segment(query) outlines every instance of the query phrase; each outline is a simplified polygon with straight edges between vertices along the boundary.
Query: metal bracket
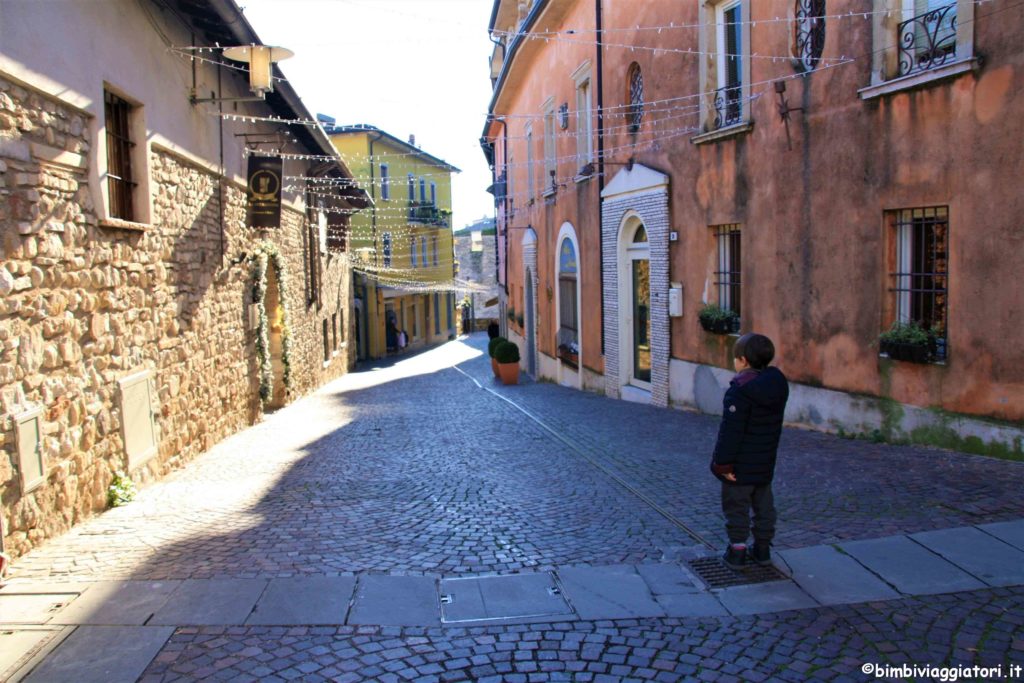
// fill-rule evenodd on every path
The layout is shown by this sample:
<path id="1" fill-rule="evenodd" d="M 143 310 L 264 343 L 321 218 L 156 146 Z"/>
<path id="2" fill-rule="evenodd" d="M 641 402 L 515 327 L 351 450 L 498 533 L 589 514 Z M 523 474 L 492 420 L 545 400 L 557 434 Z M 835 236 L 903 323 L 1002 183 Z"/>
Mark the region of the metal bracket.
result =
<path id="1" fill-rule="evenodd" d="M 790 151 L 792 148 L 791 136 L 789 128 L 790 114 L 797 111 L 804 112 L 804 107 L 790 107 L 785 97 L 786 83 L 783 79 L 774 83 L 774 88 L 779 97 L 779 102 L 778 109 L 780 117 L 785 126 L 787 141 L 787 146 Z"/>

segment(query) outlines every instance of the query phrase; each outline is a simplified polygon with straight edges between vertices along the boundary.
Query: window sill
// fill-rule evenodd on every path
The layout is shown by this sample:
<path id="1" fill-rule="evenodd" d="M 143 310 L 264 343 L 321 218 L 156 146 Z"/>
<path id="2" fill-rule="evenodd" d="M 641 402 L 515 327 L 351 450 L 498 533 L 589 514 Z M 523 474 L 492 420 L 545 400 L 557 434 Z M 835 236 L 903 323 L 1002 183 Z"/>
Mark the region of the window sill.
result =
<path id="1" fill-rule="evenodd" d="M 553 187 L 549 187 L 543 190 L 542 195 L 545 199 L 549 198 L 554 197 L 556 193 L 556 189 Z"/>
<path id="2" fill-rule="evenodd" d="M 937 81 L 955 77 L 966 72 L 977 70 L 981 65 L 981 60 L 976 56 L 939 67 L 882 82 L 859 90 L 858 94 L 862 100 L 869 100 L 918 88 Z"/>
<path id="3" fill-rule="evenodd" d="M 745 121 L 745 122 L 722 128 L 695 136 L 691 138 L 691 143 L 697 145 L 706 144 L 747 134 L 753 129 L 753 121 Z"/>
<path id="4" fill-rule="evenodd" d="M 107 218 L 99 221 L 100 227 L 111 229 L 125 230 L 139 232 L 147 232 L 155 227 L 151 224 L 141 223 L 114 218 Z"/>
<path id="5" fill-rule="evenodd" d="M 574 178 L 574 182 L 577 184 L 581 184 L 586 182 L 592 179 L 594 174 L 586 174 L 576 175 Z"/>

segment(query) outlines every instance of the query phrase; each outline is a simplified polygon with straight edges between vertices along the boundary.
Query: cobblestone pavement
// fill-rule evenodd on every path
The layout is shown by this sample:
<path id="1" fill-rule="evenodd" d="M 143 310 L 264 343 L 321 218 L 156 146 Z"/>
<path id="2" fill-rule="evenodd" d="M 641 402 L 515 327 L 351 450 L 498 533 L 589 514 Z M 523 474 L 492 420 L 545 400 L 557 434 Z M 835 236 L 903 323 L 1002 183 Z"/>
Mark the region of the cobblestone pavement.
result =
<path id="1" fill-rule="evenodd" d="M 617 564 L 662 560 L 697 542 L 585 458 L 605 467 L 712 544 L 724 542 L 715 481 L 706 471 L 717 423 L 715 417 L 626 403 L 543 383 L 504 388 L 493 382 L 480 335 L 375 369 L 349 375 L 220 444 L 180 472 L 143 490 L 136 502 L 103 514 L 20 559 L 13 570 L 16 576 L 42 578 L 154 578 L 271 577 L 348 574 L 371 571 L 437 574 L 503 572 L 577 564 Z M 793 547 L 1024 517 L 1024 464 L 931 449 L 889 446 L 788 429 L 783 438 L 776 489 L 780 512 L 779 547 Z M 513 407 L 451 368 L 455 364 L 488 388 L 519 403 L 576 446 L 571 448 Z"/>
<path id="2" fill-rule="evenodd" d="M 1015 588 L 741 618 L 691 619 L 659 619 L 466 628 L 299 627 L 212 627 L 179 629 L 139 680 L 148 683 L 197 680 L 284 682 L 289 681 L 504 681 L 736 681 L 875 680 L 861 672 L 864 665 L 926 665 L 950 667 L 1002 667 L 1002 674 L 1010 679 L 1011 666 L 1024 664 L 1024 589 Z"/>

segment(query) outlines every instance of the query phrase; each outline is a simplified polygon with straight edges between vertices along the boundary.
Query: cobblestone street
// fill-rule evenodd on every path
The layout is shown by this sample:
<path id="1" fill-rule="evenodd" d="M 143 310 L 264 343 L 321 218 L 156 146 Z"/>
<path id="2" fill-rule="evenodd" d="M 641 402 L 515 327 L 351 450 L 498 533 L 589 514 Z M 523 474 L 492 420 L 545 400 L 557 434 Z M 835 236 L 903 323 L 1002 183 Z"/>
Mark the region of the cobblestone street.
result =
<path id="1" fill-rule="evenodd" d="M 483 337 L 476 336 L 346 376 L 218 445 L 178 473 L 143 490 L 135 501 L 81 524 L 14 563 L 12 585 L 123 580 L 146 581 L 317 577 L 509 575 L 590 566 L 671 564 L 724 544 L 716 480 L 706 471 L 718 418 L 627 403 L 539 382 L 504 388 L 492 380 Z M 504 680 L 806 680 L 866 680 L 864 662 L 1008 666 L 1024 661 L 1024 588 L 1007 587 L 743 616 L 594 620 L 477 626 L 242 625 L 197 626 L 180 622 L 143 674 L 143 680 Z M 776 489 L 782 550 L 1024 518 L 1024 464 L 931 449 L 892 446 L 789 429 L 783 436 Z"/>

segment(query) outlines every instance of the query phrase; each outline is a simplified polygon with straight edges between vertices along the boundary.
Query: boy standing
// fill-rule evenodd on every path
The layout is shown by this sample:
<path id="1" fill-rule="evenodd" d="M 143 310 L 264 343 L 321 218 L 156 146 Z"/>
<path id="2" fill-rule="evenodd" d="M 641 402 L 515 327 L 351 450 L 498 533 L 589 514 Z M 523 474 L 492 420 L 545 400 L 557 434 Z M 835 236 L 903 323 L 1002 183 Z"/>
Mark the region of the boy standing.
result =
<path id="1" fill-rule="evenodd" d="M 738 339 L 734 348 L 734 366 L 737 372 L 724 396 L 723 415 L 710 469 L 722 482 L 721 500 L 730 544 L 722 559 L 730 568 L 739 569 L 749 561 L 762 565 L 770 565 L 770 545 L 775 533 L 776 514 L 771 487 L 788 394 L 788 383 L 782 372 L 770 365 L 775 353 L 773 342 L 764 335 L 748 333 Z M 751 530 L 754 538 L 754 546 L 748 551 L 746 543 Z"/>

